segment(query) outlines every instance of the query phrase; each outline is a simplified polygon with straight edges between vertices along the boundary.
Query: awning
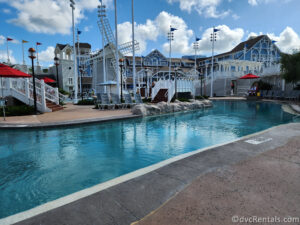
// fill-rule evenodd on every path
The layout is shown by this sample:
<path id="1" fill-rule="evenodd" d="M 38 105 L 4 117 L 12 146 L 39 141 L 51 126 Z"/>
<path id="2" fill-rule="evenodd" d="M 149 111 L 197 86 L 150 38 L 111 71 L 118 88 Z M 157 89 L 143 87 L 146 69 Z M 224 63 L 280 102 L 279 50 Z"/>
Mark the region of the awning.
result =
<path id="1" fill-rule="evenodd" d="M 44 80 L 45 83 L 55 83 L 56 81 L 50 78 L 46 77 L 45 77 L 40 80 Z"/>
<path id="2" fill-rule="evenodd" d="M 1 64 L 0 62 L 0 77 L 18 78 L 28 78 L 32 77 L 32 76 L 16 69 L 14 69 L 4 64 Z"/>
<path id="3" fill-rule="evenodd" d="M 240 79 L 256 79 L 260 78 L 260 77 L 251 73 L 247 74 L 239 78 Z"/>

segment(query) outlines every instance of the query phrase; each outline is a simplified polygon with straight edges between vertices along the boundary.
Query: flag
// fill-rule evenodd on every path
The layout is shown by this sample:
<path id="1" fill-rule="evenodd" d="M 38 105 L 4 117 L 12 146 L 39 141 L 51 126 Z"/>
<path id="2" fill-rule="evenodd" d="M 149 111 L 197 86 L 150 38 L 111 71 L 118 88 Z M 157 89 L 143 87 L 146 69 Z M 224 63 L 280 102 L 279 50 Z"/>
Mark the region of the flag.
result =
<path id="1" fill-rule="evenodd" d="M 77 34 L 79 35 L 83 32 L 77 29 Z"/>
<path id="2" fill-rule="evenodd" d="M 22 43 L 28 43 L 28 41 L 24 40 L 22 40 Z"/>
<path id="3" fill-rule="evenodd" d="M 196 38 L 196 42 L 200 41 L 202 39 L 197 37 Z"/>
<path id="4" fill-rule="evenodd" d="M 172 28 L 171 26 L 170 31 L 172 32 L 178 30 L 176 28 Z"/>
<path id="5" fill-rule="evenodd" d="M 36 42 L 36 45 L 42 45 L 42 43 Z"/>
<path id="6" fill-rule="evenodd" d="M 7 38 L 7 41 L 13 41 L 13 39 L 9 38 Z"/>
<path id="7" fill-rule="evenodd" d="M 272 40 L 272 44 L 276 43 L 278 41 Z"/>
<path id="8" fill-rule="evenodd" d="M 217 32 L 221 30 L 219 29 L 214 28 L 213 32 Z"/>

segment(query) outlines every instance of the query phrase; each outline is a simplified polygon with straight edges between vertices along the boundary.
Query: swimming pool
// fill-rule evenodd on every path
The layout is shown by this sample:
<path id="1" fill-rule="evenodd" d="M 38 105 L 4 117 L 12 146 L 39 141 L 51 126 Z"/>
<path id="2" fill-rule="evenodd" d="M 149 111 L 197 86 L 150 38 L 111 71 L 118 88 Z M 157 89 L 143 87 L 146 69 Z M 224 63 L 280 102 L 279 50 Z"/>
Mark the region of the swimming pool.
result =
<path id="1" fill-rule="evenodd" d="M 14 214 L 105 181 L 178 155 L 202 148 L 222 143 L 281 124 L 293 122 L 295 116 L 281 111 L 281 105 L 272 103 L 261 102 L 231 101 L 216 101 L 213 108 L 199 111 L 152 117 L 110 122 L 99 124 L 52 129 L 32 130 L 0 130 L 0 218 Z"/>

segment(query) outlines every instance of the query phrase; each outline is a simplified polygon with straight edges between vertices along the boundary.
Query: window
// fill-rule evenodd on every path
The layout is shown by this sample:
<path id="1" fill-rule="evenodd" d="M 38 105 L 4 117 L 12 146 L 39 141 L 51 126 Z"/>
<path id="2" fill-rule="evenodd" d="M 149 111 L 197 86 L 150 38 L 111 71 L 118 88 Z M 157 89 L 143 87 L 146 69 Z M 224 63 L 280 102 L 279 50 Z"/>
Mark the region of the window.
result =
<path id="1" fill-rule="evenodd" d="M 73 85 L 73 78 L 69 77 L 68 79 L 68 83 L 69 85 Z"/>

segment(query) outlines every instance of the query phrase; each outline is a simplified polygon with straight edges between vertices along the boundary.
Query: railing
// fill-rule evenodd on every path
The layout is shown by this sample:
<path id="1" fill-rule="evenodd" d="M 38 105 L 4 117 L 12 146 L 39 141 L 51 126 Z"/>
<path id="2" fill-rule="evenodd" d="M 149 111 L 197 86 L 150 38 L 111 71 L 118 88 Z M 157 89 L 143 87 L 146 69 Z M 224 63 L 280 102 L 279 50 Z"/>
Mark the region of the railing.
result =
<path id="1" fill-rule="evenodd" d="M 151 97 L 153 101 L 155 97 L 158 93 L 160 89 L 170 89 L 168 88 L 172 85 L 172 81 L 168 80 L 160 80 L 156 82 L 155 85 L 152 90 L 152 93 Z"/>
<path id="2" fill-rule="evenodd" d="M 12 95 L 14 97 L 28 105 L 33 105 L 34 98 L 33 95 L 33 84 L 32 79 L 24 78 L 2 78 L 2 82 L 0 82 L 1 92 L 2 93 L 6 96 Z M 52 87 L 37 79 L 35 79 L 36 85 L 36 93 L 38 106 L 38 110 L 42 112 L 46 112 L 51 110 L 47 108 L 46 104 L 46 100 L 47 100 L 56 104 L 59 104 L 59 96 L 58 89 Z"/>

